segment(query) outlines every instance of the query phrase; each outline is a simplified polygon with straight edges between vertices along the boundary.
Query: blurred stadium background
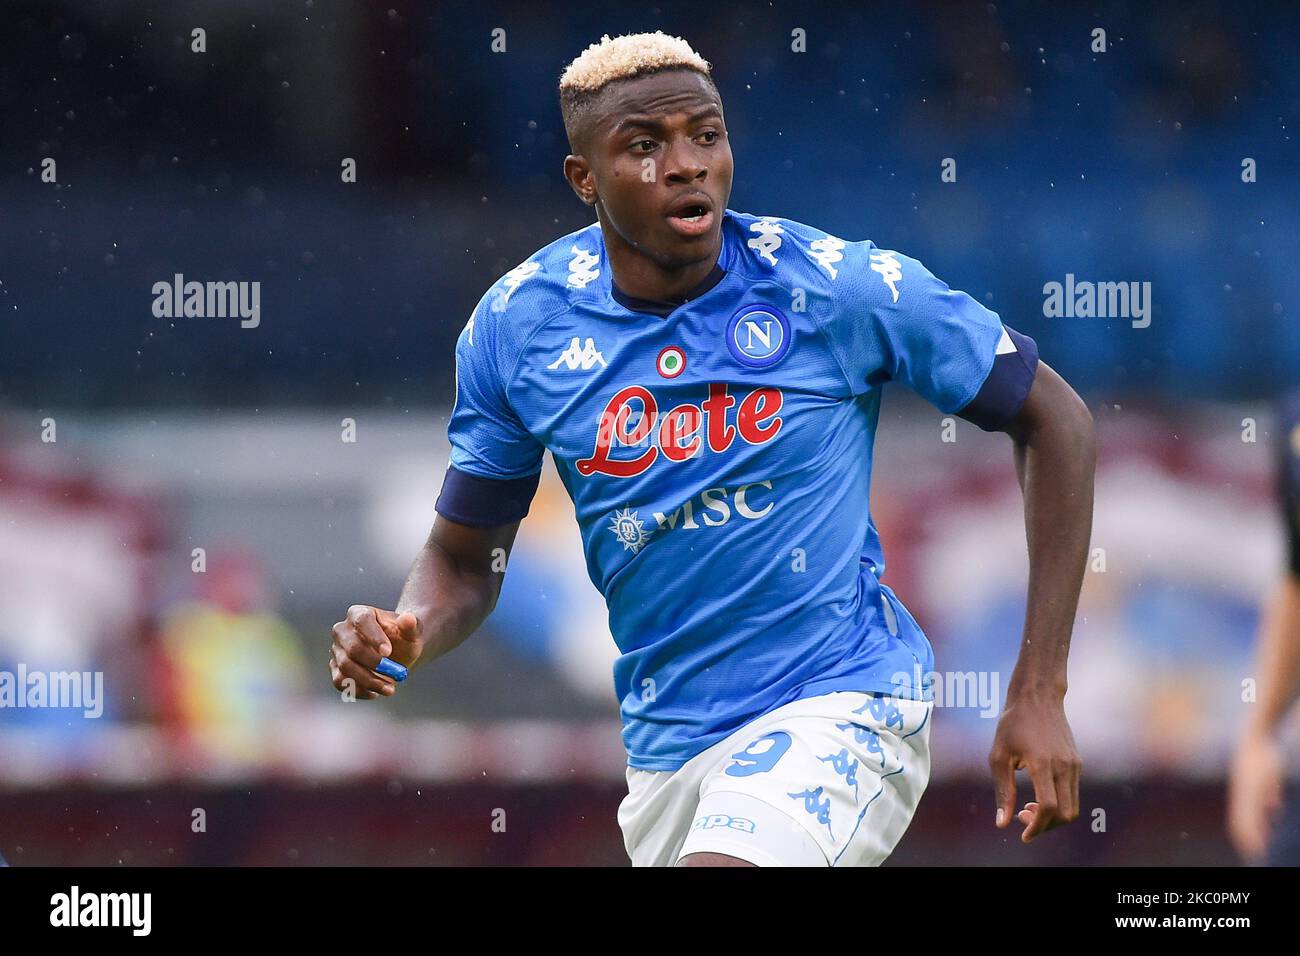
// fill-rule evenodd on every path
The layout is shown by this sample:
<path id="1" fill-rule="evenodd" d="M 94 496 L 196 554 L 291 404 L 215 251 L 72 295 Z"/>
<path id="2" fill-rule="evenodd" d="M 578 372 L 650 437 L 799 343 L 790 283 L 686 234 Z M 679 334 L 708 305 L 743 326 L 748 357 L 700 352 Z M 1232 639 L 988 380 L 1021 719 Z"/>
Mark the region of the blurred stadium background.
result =
<path id="1" fill-rule="evenodd" d="M 969 702 L 936 710 L 933 783 L 893 863 L 1235 863 L 1222 829 L 1223 785 L 1261 600 L 1282 569 L 1282 535 L 1273 494 L 1273 398 L 1300 379 L 1300 195 L 1295 128 L 1300 119 L 1300 16 L 1290 4 L 867 4 L 669 3 L 603 13 L 591 5 L 216 1 L 158 4 L 3 3 L 0 25 L 0 669 L 103 671 L 104 715 L 54 708 L 0 710 L 0 853 L 13 864 L 626 863 L 613 812 L 625 790 L 603 603 L 586 577 L 571 507 L 551 467 L 520 536 L 499 608 L 481 633 L 381 705 L 340 703 L 325 669 L 330 626 L 352 602 L 390 606 L 430 524 L 445 462 L 453 341 L 485 287 L 544 243 L 590 221 L 559 175 L 566 148 L 553 88 L 562 64 L 601 35 L 659 28 L 686 36 L 715 65 L 737 161 L 733 208 L 780 215 L 906 251 L 1028 333 L 1095 411 L 1101 445 L 1094 548 L 1073 645 L 1068 711 L 1085 764 L 1082 820 L 1028 849 L 991 826 L 993 800 L 984 762 L 1019 637 L 1026 558 L 1009 442 L 962 423 L 947 443 L 940 414 L 903 392 L 886 392 L 873 497 L 894 587 L 929 631 L 942 673 L 1005 675 Z M 1153 321 L 1043 317 L 1043 284 L 1070 273 L 1087 280 L 1152 282 Z M 261 282 L 262 320 L 154 318 L 151 286 L 173 277 Z M 939 181 L 944 157 L 957 159 L 957 182 Z M 192 28 L 206 29 L 207 53 L 191 52 Z M 340 182 L 342 159 L 356 159 L 357 182 Z M 1108 52 L 1090 51 L 1095 27 L 1107 31 Z M 793 29 L 806 30 L 807 53 L 791 53 Z M 1257 162 L 1258 182 L 1242 182 L 1243 158 Z M 56 159 L 57 182 L 42 182 L 44 158 Z"/>

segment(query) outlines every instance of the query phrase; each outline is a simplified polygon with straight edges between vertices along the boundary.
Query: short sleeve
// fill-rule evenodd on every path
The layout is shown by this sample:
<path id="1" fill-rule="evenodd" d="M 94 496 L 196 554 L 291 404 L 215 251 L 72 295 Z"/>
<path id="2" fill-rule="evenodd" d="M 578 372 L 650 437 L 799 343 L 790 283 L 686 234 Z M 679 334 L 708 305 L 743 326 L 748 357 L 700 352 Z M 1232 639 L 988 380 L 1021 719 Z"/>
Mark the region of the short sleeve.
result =
<path id="1" fill-rule="evenodd" d="M 973 402 L 992 371 L 1000 346 L 1005 347 L 1005 333 L 1000 317 L 963 292 L 952 289 L 914 258 L 864 242 L 854 244 L 837 281 L 837 313 L 832 319 L 830 336 L 855 394 L 889 380 L 905 384 L 945 413 L 959 412 Z"/>
<path id="2" fill-rule="evenodd" d="M 514 355 L 502 356 L 495 324 L 502 317 L 481 303 L 460 334 L 456 347 L 455 402 L 448 426 L 452 467 L 480 478 L 508 480 L 530 476 L 540 472 L 544 449 L 529 432 L 509 402 L 506 381 L 502 374 L 502 359 L 513 364 Z"/>

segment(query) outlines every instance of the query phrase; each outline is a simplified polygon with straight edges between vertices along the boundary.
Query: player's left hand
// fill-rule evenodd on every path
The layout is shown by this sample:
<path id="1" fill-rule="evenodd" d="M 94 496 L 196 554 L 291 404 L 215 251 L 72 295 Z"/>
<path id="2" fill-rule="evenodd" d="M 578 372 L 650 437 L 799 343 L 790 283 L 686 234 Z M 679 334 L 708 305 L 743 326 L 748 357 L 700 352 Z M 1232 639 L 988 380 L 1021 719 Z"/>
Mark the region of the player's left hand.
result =
<path id="1" fill-rule="evenodd" d="M 1250 731 L 1239 743 L 1229 776 L 1227 814 L 1229 834 L 1234 845 L 1245 861 L 1256 862 L 1266 854 L 1272 830 L 1284 802 L 1283 792 L 1284 764 L 1282 749 L 1270 734 Z"/>
<path id="2" fill-rule="evenodd" d="M 1028 844 L 1042 833 L 1077 819 L 1079 812 L 1079 782 L 1082 766 L 1064 711 L 1063 699 L 1056 695 L 1026 696 L 1009 700 L 998 725 L 989 759 L 996 795 L 996 826 L 1003 829 L 1010 824 L 1017 796 L 1015 770 L 1027 769 L 1034 789 L 1034 800 L 1026 803 L 1015 817 L 1025 826 L 1021 841 Z"/>

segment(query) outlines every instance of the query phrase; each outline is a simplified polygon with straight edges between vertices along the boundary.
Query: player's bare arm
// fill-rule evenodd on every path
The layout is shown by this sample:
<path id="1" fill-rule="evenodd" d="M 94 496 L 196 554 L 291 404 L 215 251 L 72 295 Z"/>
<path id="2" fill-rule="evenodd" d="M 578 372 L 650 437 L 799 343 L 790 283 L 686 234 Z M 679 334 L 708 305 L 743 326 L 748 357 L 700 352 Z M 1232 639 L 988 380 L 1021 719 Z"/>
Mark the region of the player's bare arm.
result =
<path id="1" fill-rule="evenodd" d="M 1259 696 L 1240 738 L 1230 774 L 1227 809 L 1228 832 L 1235 848 L 1245 860 L 1253 862 L 1264 856 L 1284 798 L 1285 755 L 1279 739 L 1287 717 L 1300 693 L 1300 575 L 1292 573 L 1285 575 L 1272 592 L 1261 622 L 1255 671 Z"/>
<path id="2" fill-rule="evenodd" d="M 383 657 L 412 669 L 455 648 L 477 629 L 494 608 L 500 592 L 505 564 L 520 522 L 482 528 L 463 525 L 438 515 L 425 545 L 414 562 L 395 611 L 359 604 L 349 608 L 345 619 L 335 624 L 329 665 L 334 686 L 342 691 L 351 678 L 358 699 L 367 700 L 396 694 L 396 681 L 375 671 Z"/>
<path id="3" fill-rule="evenodd" d="M 996 826 L 1009 826 L 1016 803 L 1015 770 L 1028 770 L 1035 796 L 1016 816 L 1025 827 L 1020 839 L 1027 843 L 1048 830 L 1076 819 L 1079 813 L 1079 781 L 1082 765 L 1064 711 L 1068 651 L 1090 540 L 1096 453 L 1092 418 L 1084 403 L 1061 377 L 1042 362 L 1021 412 L 1003 429 L 1014 439 L 1017 473 L 1023 491 L 1030 566 L 1026 620 L 1018 660 L 1009 683 L 1005 709 L 997 728 L 989 760 L 996 792 Z"/>
<path id="4" fill-rule="evenodd" d="M 1242 859 L 1252 863 L 1276 856 L 1270 863 L 1285 865 L 1294 857 L 1285 848 L 1290 814 L 1295 813 L 1285 796 L 1286 760 L 1283 730 L 1300 694 L 1300 395 L 1286 397 L 1280 406 L 1277 489 L 1286 533 L 1287 567 L 1269 595 L 1259 626 L 1258 645 L 1253 672 L 1258 695 L 1239 737 L 1229 779 L 1227 810 L 1228 834 Z"/>

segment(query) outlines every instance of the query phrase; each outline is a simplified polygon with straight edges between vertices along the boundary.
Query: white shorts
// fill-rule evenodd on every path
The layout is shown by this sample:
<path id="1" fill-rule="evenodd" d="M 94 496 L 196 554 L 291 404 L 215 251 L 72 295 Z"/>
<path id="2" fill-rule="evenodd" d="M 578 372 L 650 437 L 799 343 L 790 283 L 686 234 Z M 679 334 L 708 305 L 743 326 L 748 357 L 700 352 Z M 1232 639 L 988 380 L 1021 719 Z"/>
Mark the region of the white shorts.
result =
<path id="1" fill-rule="evenodd" d="M 933 703 L 857 692 L 835 692 L 789 703 L 761 716 L 673 771 L 651 771 L 627 767 L 628 795 L 619 806 L 618 819 L 633 866 L 670 866 L 686 855 L 701 852 L 721 853 L 764 866 L 876 866 L 890 854 L 909 825 L 929 778 L 929 729 Z"/>

